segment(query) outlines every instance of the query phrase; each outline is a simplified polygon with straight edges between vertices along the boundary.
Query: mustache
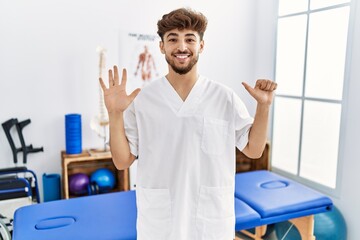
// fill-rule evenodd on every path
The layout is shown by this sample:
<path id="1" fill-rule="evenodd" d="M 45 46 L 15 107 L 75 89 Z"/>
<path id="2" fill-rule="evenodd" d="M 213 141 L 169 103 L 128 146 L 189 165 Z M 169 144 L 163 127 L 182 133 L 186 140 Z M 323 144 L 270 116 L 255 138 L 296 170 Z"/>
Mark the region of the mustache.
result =
<path id="1" fill-rule="evenodd" d="M 177 51 L 172 54 L 188 54 L 192 55 L 192 53 L 191 52 L 187 50 L 183 51 L 177 50 L 179 51 Z"/>

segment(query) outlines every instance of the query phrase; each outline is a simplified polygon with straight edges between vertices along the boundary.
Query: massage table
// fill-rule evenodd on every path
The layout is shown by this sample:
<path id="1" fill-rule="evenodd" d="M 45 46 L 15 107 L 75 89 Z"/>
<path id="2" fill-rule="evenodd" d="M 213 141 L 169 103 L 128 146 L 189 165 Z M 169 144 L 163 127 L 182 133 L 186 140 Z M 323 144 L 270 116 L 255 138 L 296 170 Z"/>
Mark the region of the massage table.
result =
<path id="1" fill-rule="evenodd" d="M 278 222 L 289 221 L 298 228 L 302 240 L 314 240 L 313 230 L 314 224 L 314 214 L 331 211 L 332 207 L 332 202 L 330 198 L 318 192 L 299 183 L 269 171 L 263 170 L 237 174 L 235 175 L 235 197 L 236 231 L 241 231 L 256 240 L 261 239 L 266 232 L 266 226 Z M 255 228 L 255 234 L 245 230 L 244 229 Z"/>
<path id="2" fill-rule="evenodd" d="M 67 200 L 61 200 L 23 207 L 17 210 L 14 217 L 14 225 L 13 240 L 48 240 L 57 239 L 68 240 L 72 239 L 101 240 L 136 240 L 136 197 L 134 191 L 127 191 L 75 198 Z M 298 229 L 303 239 L 316 239 L 313 235 L 314 214 L 329 211 L 332 207 L 332 201 L 326 196 L 298 183 L 268 171 L 255 171 L 236 174 L 235 193 L 235 212 L 236 220 L 235 231 L 241 231 L 256 240 L 261 239 L 266 231 L 266 225 L 283 221 L 291 221 Z M 245 229 L 254 229 L 253 234 Z"/>

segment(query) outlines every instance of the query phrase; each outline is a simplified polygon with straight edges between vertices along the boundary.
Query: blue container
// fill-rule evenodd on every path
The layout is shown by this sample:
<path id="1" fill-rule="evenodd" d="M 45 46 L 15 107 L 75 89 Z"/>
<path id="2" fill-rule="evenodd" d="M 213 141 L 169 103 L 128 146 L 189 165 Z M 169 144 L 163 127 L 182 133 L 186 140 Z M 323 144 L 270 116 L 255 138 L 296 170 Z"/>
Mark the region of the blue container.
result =
<path id="1" fill-rule="evenodd" d="M 65 125 L 66 145 L 66 153 L 69 154 L 80 154 L 82 151 L 82 134 L 81 127 L 82 129 L 81 120 L 81 115 L 79 114 L 69 114 L 65 115 Z"/>
<path id="2" fill-rule="evenodd" d="M 42 177 L 43 183 L 43 188 L 44 202 L 45 202 L 62 199 L 61 198 L 61 194 L 60 179 L 60 175 L 58 174 L 46 174 L 44 173 Z"/>

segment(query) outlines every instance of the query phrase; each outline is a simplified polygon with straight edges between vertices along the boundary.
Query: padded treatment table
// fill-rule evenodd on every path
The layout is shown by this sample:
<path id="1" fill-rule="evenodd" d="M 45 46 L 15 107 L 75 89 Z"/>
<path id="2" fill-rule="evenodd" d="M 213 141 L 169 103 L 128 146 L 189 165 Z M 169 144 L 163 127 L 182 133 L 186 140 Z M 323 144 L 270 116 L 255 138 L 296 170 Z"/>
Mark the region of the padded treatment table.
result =
<path id="1" fill-rule="evenodd" d="M 57 239 L 68 240 L 73 239 L 100 240 L 136 240 L 136 200 L 134 191 L 127 191 L 84 197 L 75 198 L 67 200 L 61 200 L 23 207 L 16 211 L 14 219 L 14 225 L 13 240 L 42 240 Z M 239 231 L 255 227 L 255 233 L 243 232 L 255 239 L 261 239 L 266 231 L 266 224 L 289 220 L 295 224 L 302 235 L 302 239 L 315 239 L 313 235 L 314 214 L 331 210 L 332 202 L 328 197 L 300 184 L 268 171 L 256 171 L 252 172 L 236 174 L 235 195 L 235 208 L 236 224 L 234 230 Z"/>
<path id="2" fill-rule="evenodd" d="M 43 203 L 20 208 L 15 212 L 13 238 L 15 240 L 82 240 L 136 240 L 136 216 L 137 214 L 135 192 L 133 191 L 111 193 L 86 197 L 80 197 L 67 200 L 60 200 Z"/>
<path id="3" fill-rule="evenodd" d="M 271 172 L 263 170 L 264 171 L 256 171 L 237 174 L 235 178 L 235 209 L 241 207 L 243 215 L 248 218 L 246 222 L 238 221 L 239 217 L 236 215 L 236 229 L 239 230 L 250 228 L 255 228 L 255 233 L 253 234 L 247 231 L 241 231 L 254 239 L 260 239 L 266 233 L 266 225 L 278 222 L 289 221 L 297 227 L 302 239 L 315 239 L 313 232 L 314 221 L 313 214 L 329 211 L 332 209 L 332 202 L 330 198 L 314 190 L 294 181 Z M 235 210 L 236 214 L 240 214 L 238 210 Z"/>

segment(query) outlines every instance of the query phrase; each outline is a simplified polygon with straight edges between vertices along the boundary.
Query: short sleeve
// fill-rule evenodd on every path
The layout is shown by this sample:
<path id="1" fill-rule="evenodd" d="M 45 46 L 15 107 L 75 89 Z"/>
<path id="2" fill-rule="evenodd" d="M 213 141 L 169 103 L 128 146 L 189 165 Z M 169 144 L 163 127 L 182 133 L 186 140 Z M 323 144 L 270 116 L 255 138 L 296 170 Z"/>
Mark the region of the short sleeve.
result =
<path id="1" fill-rule="evenodd" d="M 124 125 L 125 133 L 129 143 L 130 151 L 133 155 L 137 157 L 138 155 L 138 130 L 135 111 L 134 100 L 125 111 L 124 114 Z"/>
<path id="2" fill-rule="evenodd" d="M 237 148 L 241 151 L 244 149 L 248 142 L 249 134 L 250 129 L 253 123 L 253 118 L 250 116 L 248 111 L 245 105 L 241 99 L 234 93 L 233 94 L 233 103 L 234 115 L 235 137 L 235 143 Z"/>

